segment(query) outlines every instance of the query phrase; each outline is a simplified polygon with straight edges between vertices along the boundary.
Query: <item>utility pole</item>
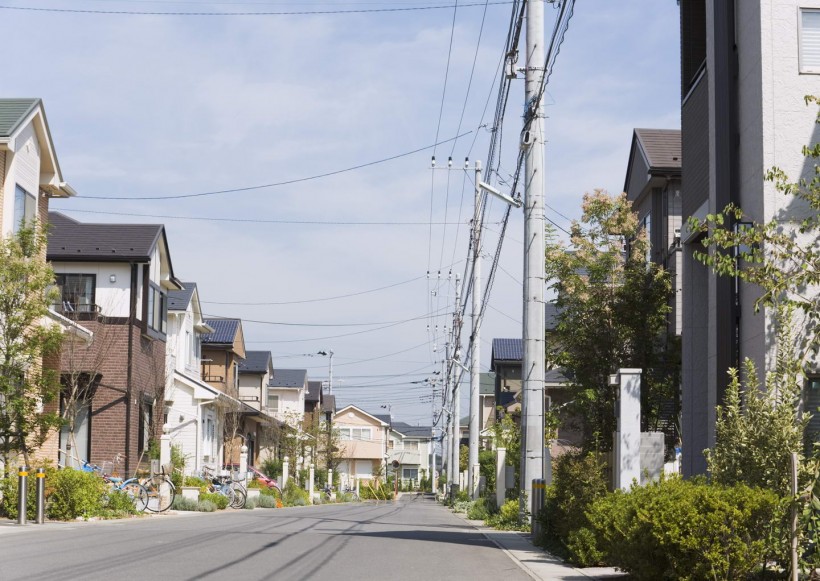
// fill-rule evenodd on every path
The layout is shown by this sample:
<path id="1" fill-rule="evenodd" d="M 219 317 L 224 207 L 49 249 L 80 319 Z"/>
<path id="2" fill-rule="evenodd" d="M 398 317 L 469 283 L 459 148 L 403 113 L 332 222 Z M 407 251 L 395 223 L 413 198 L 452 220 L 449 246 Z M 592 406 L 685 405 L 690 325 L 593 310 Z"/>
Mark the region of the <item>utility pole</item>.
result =
<path id="1" fill-rule="evenodd" d="M 455 372 L 456 365 L 451 365 L 454 373 L 453 392 L 453 413 L 451 418 L 453 427 L 452 450 L 451 457 L 453 477 L 453 484 L 458 484 L 459 480 L 457 476 L 459 472 L 460 459 L 459 456 L 460 452 L 459 448 L 460 440 L 460 391 L 459 387 L 460 381 L 460 375 Z M 455 291 L 455 311 L 454 334 L 453 357 L 457 362 L 460 357 L 460 348 L 456 341 L 458 338 L 458 331 L 461 327 L 461 313 L 460 278 L 456 274 Z"/>
<path id="2" fill-rule="evenodd" d="M 525 122 L 521 143 L 526 149 L 525 160 L 525 220 L 524 235 L 525 247 L 523 292 L 524 298 L 523 320 L 522 409 L 521 482 L 521 513 L 532 513 L 532 479 L 544 478 L 544 432 L 543 427 L 544 403 L 545 342 L 544 284 L 545 275 L 544 150 L 545 137 L 542 110 L 542 86 L 544 74 L 544 2 L 535 1 L 527 3 L 525 96 L 526 100 Z"/>
<path id="3" fill-rule="evenodd" d="M 481 222 L 481 162 L 477 160 L 475 164 L 475 177 L 474 210 L 472 234 L 472 301 L 471 318 L 472 328 L 470 342 L 470 393 L 468 465 L 468 491 L 471 498 L 476 499 L 478 495 L 478 481 L 479 463 L 478 459 L 479 435 L 478 425 L 479 409 L 480 337 L 481 285 L 481 258 L 480 254 Z"/>

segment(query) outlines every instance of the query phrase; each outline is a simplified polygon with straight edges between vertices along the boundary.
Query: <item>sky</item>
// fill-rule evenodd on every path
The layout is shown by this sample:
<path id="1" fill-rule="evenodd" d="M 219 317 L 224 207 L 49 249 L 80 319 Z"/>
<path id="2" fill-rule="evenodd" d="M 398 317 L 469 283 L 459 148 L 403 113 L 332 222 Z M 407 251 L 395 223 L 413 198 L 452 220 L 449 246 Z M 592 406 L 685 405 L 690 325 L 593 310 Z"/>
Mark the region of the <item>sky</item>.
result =
<path id="1" fill-rule="evenodd" d="M 454 306 L 455 277 L 465 272 L 473 199 L 472 172 L 461 169 L 487 157 L 501 59 L 512 8 L 511 3 L 453 0 L 338 1 L 2 0 L 0 21 L 10 56 L 4 61 L 0 97 L 42 97 L 63 176 L 80 195 L 51 203 L 53 208 L 83 222 L 164 223 L 176 277 L 197 283 L 206 316 L 241 317 L 248 350 L 270 350 L 276 368 L 307 368 L 310 379 L 327 380 L 329 360 L 317 352 L 333 350 L 333 391 L 340 405 L 354 404 L 372 413 L 392 413 L 393 420 L 430 426 L 434 405 L 430 380 L 441 369 Z M 679 128 L 679 11 L 675 0 L 578 0 L 545 95 L 546 124 L 547 218 L 564 230 L 579 216 L 582 195 L 597 188 L 622 192 L 633 128 Z M 503 243 L 498 271 L 482 325 L 481 370 L 488 371 L 493 337 L 521 337 L 523 248 L 523 215 L 514 210 Z M 501 188 L 515 168 L 524 98 L 523 79 L 514 82 L 502 128 L 498 172 L 490 180 Z M 481 268 L 488 274 L 497 243 L 504 204 L 489 202 Z M 550 32 L 558 9 L 554 3 L 545 3 L 546 27 Z M 460 408 L 467 411 L 466 388 Z M 444 170 L 451 155 L 454 169 Z"/>

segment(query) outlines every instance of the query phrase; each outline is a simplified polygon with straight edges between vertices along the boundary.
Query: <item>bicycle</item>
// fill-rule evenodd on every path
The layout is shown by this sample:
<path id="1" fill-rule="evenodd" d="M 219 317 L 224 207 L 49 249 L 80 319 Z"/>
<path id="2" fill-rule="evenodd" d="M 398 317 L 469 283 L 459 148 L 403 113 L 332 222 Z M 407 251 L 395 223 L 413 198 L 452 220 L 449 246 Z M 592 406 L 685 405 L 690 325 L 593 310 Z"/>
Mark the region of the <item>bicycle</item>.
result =
<path id="1" fill-rule="evenodd" d="M 247 499 L 247 492 L 240 482 L 233 480 L 228 471 L 221 471 L 217 474 L 213 469 L 206 466 L 202 471 L 202 477 L 208 484 L 208 488 L 209 492 L 221 494 L 227 497 L 231 508 L 235 508 L 240 509 L 244 507 Z"/>
<path id="2" fill-rule="evenodd" d="M 81 469 L 86 472 L 92 472 L 98 474 L 109 487 L 109 494 L 113 491 L 123 492 L 132 502 L 136 511 L 141 512 L 145 511 L 148 506 L 149 500 L 149 494 L 147 489 L 141 484 L 137 478 L 124 479 L 110 474 L 102 467 L 91 464 L 86 461 L 81 461 Z M 118 462 L 118 457 L 113 464 L 115 467 Z"/>
<path id="3" fill-rule="evenodd" d="M 171 479 L 165 472 L 165 466 L 163 466 L 160 473 L 154 474 L 142 480 L 142 484 L 146 488 L 148 495 L 147 509 L 152 512 L 157 513 L 161 513 L 167 511 L 173 504 L 176 494 L 176 488 Z"/>

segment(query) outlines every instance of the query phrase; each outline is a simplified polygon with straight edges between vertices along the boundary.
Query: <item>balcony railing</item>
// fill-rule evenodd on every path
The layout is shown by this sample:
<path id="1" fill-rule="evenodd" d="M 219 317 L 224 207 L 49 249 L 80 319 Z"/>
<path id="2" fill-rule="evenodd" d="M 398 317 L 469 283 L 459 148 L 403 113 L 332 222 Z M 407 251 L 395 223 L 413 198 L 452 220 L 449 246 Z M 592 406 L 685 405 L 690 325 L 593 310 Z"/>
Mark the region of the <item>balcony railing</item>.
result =
<path id="1" fill-rule="evenodd" d="M 63 302 L 53 304 L 52 309 L 56 312 L 68 318 L 77 318 L 90 319 L 95 318 L 101 314 L 101 306 L 94 304 L 81 304 L 69 301 L 61 301 Z"/>

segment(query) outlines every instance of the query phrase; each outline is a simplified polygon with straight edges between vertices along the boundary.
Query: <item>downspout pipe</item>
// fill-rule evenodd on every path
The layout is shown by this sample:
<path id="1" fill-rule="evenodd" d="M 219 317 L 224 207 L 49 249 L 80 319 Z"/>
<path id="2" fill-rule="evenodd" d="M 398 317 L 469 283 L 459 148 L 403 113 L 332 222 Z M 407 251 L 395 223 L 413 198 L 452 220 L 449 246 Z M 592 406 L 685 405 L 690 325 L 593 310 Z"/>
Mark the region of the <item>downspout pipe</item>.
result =
<path id="1" fill-rule="evenodd" d="M 138 270 L 136 262 L 131 262 L 130 298 L 128 330 L 127 367 L 125 398 L 126 407 L 125 414 L 125 474 L 130 474 L 131 462 L 131 456 L 130 452 L 131 444 L 131 431 L 132 415 L 131 411 L 132 403 L 132 394 L 133 388 L 132 384 L 133 370 L 133 329 L 136 319 L 137 274 Z"/>

